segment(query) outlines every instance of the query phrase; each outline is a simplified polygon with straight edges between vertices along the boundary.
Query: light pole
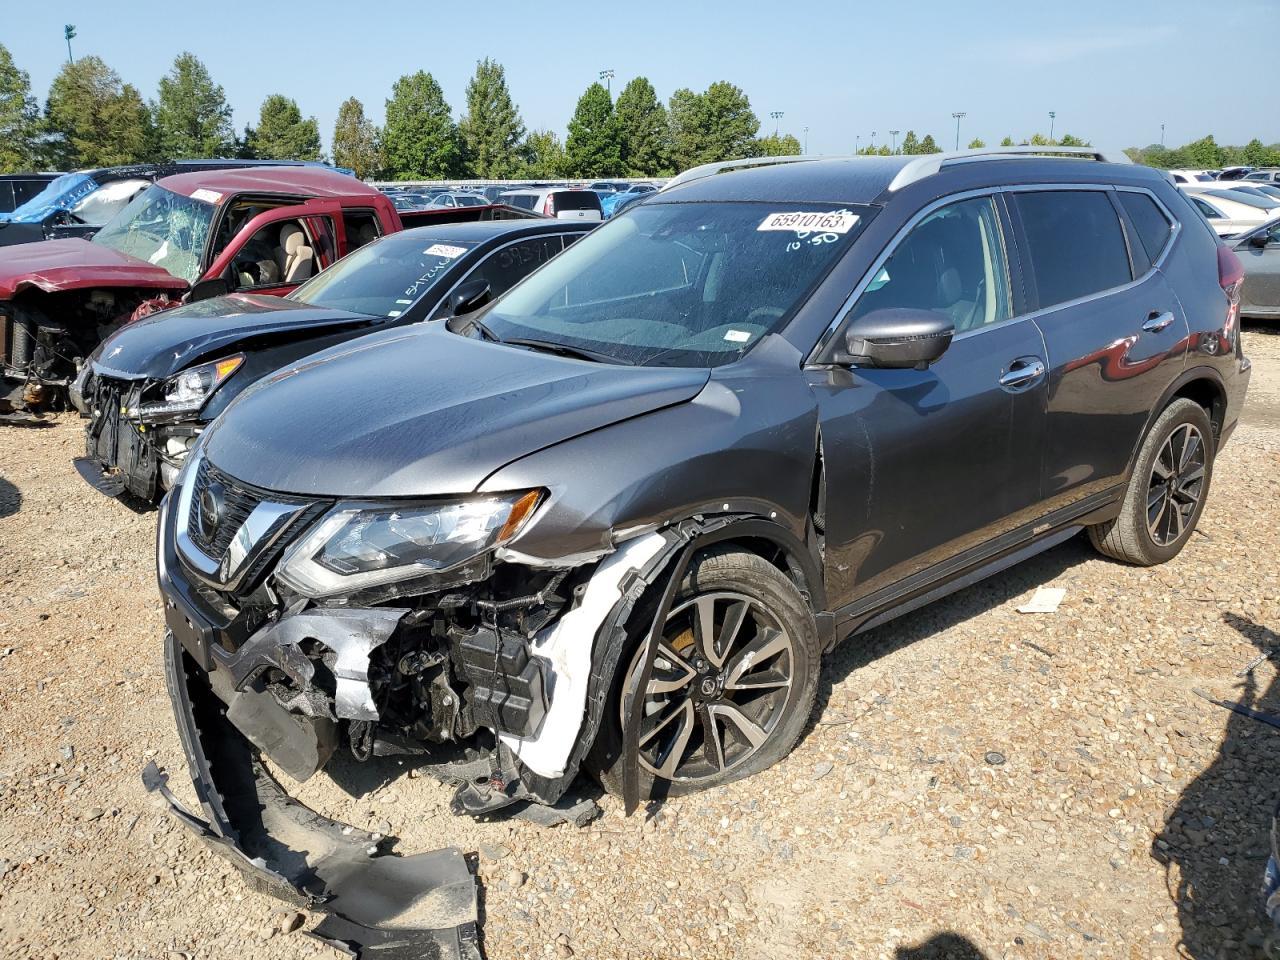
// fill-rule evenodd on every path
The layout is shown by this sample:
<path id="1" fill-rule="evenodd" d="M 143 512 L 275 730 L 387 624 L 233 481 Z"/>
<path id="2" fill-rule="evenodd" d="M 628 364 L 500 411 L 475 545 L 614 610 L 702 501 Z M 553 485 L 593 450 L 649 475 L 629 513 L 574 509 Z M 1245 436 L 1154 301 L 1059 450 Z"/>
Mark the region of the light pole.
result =
<path id="1" fill-rule="evenodd" d="M 1160 126 L 1161 131 L 1161 135 L 1160 144 L 1163 148 L 1165 144 L 1165 123 L 1162 122 Z"/>
<path id="2" fill-rule="evenodd" d="M 769 116 L 775 120 L 775 138 L 778 136 L 780 119 L 784 116 L 784 111 L 771 111 Z"/>
<path id="3" fill-rule="evenodd" d="M 860 151 L 859 149 L 860 141 L 860 135 L 855 135 L 855 155 L 858 155 Z"/>
<path id="4" fill-rule="evenodd" d="M 1056 111 L 1049 111 L 1048 115 L 1050 119 L 1050 126 L 1049 137 L 1050 143 L 1053 143 L 1054 135 L 1054 128 L 1056 115 Z"/>
<path id="5" fill-rule="evenodd" d="M 807 125 L 803 129 L 804 136 L 803 153 L 807 155 L 807 148 L 809 128 Z"/>
<path id="6" fill-rule="evenodd" d="M 892 152 L 896 154 L 896 138 L 900 131 L 901 130 L 890 130 L 889 132 L 892 138 L 892 146 L 891 148 Z"/>
<path id="7" fill-rule="evenodd" d="M 960 131 L 960 120 L 966 116 L 966 112 L 960 111 L 962 112 L 953 112 L 952 116 L 956 121 L 955 149 L 958 151 L 959 147 Z"/>
<path id="8" fill-rule="evenodd" d="M 71 41 L 76 35 L 76 30 L 74 25 L 68 24 L 64 26 L 64 37 L 66 41 L 68 50 L 68 57 L 69 63 L 74 64 L 71 47 Z"/>
<path id="9" fill-rule="evenodd" d="M 611 96 L 611 81 L 615 75 L 615 71 L 612 69 L 605 69 L 600 71 L 599 76 L 600 79 L 606 81 L 607 91 Z"/>
<path id="10" fill-rule="evenodd" d="M 870 136 L 869 147 L 869 151 L 874 150 L 874 142 L 876 135 L 876 131 L 872 131 Z"/>

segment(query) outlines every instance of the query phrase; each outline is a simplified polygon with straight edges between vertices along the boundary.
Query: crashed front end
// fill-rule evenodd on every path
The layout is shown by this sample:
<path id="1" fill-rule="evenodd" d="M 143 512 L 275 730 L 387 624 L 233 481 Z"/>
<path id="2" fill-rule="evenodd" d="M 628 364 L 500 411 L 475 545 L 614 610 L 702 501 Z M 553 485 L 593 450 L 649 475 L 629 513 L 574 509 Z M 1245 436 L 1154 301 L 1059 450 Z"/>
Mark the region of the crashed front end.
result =
<path id="1" fill-rule="evenodd" d="M 69 388 L 72 402 L 88 421 L 85 427 L 85 455 L 74 461 L 77 471 L 85 481 L 106 496 L 117 497 L 124 493 L 154 504 L 174 485 L 183 465 L 207 423 L 200 414 L 214 391 L 237 370 L 245 358 L 239 354 L 218 361 L 199 365 L 169 377 L 153 378 L 127 374 L 104 366 L 92 357 Z"/>
<path id="2" fill-rule="evenodd" d="M 175 489 L 163 504 L 158 535 L 158 573 L 168 628 L 169 680 L 180 729 L 200 729 L 195 702 L 216 697 L 221 735 L 240 743 L 246 756 L 264 754 L 293 779 L 306 780 L 342 751 L 361 761 L 388 755 L 414 756 L 428 771 L 456 786 L 453 812 L 482 816 L 513 804 L 540 810 L 567 802 L 566 792 L 594 738 L 624 639 L 627 616 L 673 550 L 678 537 L 656 533 L 639 536 L 603 557 L 560 568 L 519 562 L 504 547 L 541 505 L 543 490 L 415 504 L 357 503 L 284 495 L 243 484 L 203 458 L 198 445 Z M 220 794 L 199 757 L 187 748 L 198 795 Z M 205 801 L 208 823 L 219 818 Z"/>

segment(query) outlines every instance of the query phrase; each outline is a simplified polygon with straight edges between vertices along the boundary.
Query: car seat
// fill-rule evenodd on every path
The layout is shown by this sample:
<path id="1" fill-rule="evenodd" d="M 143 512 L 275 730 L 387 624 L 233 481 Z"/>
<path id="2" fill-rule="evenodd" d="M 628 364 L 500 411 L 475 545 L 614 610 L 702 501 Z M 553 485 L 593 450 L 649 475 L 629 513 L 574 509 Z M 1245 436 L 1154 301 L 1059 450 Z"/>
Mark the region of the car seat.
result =
<path id="1" fill-rule="evenodd" d="M 307 243 L 307 237 L 301 226 L 296 223 L 287 223 L 281 227 L 279 236 L 280 242 L 275 251 L 275 256 L 284 284 L 295 284 L 307 279 L 312 275 L 314 267 L 314 251 Z"/>

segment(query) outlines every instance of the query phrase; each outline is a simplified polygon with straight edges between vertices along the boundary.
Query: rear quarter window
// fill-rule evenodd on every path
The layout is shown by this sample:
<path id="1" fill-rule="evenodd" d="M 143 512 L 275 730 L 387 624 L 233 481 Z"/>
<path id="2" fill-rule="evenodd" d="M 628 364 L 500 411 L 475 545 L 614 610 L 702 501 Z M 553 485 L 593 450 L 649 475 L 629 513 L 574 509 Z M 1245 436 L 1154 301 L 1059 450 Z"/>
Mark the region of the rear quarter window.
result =
<path id="1" fill-rule="evenodd" d="M 1011 194 L 1020 219 L 1041 309 L 1093 294 L 1128 283 L 1133 278 L 1120 221 L 1106 192 L 1087 190 L 1055 190 Z"/>
<path id="2" fill-rule="evenodd" d="M 1148 194 L 1125 191 L 1120 191 L 1117 196 L 1137 235 L 1137 239 L 1148 262 L 1155 262 L 1165 247 L 1172 232 L 1172 226 L 1159 206 Z"/>

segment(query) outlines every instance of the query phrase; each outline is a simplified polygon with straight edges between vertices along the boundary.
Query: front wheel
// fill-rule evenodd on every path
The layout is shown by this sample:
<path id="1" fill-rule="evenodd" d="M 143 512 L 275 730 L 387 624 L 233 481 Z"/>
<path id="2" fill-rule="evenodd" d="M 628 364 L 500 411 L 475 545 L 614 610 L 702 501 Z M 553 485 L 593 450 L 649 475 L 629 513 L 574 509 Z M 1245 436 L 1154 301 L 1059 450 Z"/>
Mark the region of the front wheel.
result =
<path id="1" fill-rule="evenodd" d="M 820 667 L 820 647 L 813 615 L 796 587 L 775 567 L 760 556 L 732 548 L 714 548 L 694 559 L 668 616 L 643 701 L 639 743 L 641 796 L 678 796 L 745 778 L 778 762 L 793 748 L 813 708 Z M 622 794 L 623 693 L 640 667 L 648 623 L 641 623 L 631 651 L 624 658 L 589 762 L 608 791 Z"/>
<path id="2" fill-rule="evenodd" d="M 1090 538 L 1097 550 L 1110 557 L 1144 567 L 1170 561 L 1185 546 L 1203 511 L 1210 485 L 1215 449 L 1211 420 L 1203 407 L 1188 399 L 1177 399 L 1159 416 L 1143 443 L 1127 487 L 1120 513 L 1115 519 L 1089 528 Z"/>

